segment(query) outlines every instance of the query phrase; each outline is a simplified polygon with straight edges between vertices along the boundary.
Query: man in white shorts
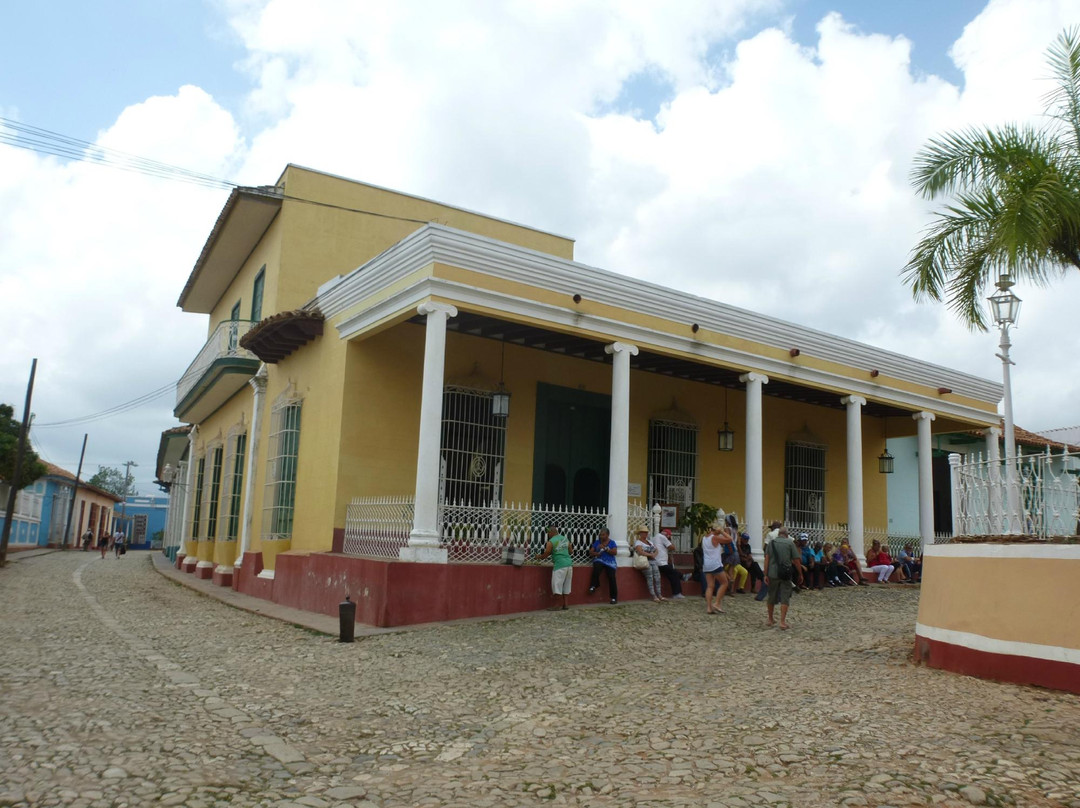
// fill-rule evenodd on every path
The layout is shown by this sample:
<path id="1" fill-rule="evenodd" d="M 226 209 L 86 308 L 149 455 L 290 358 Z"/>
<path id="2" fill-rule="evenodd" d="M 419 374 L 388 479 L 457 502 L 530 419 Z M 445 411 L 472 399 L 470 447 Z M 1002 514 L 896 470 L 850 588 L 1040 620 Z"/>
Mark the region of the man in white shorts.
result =
<path id="1" fill-rule="evenodd" d="M 562 606 L 553 606 L 548 610 L 568 610 L 568 596 L 571 590 L 573 563 L 569 550 L 569 542 L 567 538 L 559 533 L 556 528 L 549 526 L 546 531 L 548 539 L 543 553 L 537 557 L 538 561 L 551 557 L 553 565 L 552 580 L 552 591 L 555 596 L 561 596 Z"/>

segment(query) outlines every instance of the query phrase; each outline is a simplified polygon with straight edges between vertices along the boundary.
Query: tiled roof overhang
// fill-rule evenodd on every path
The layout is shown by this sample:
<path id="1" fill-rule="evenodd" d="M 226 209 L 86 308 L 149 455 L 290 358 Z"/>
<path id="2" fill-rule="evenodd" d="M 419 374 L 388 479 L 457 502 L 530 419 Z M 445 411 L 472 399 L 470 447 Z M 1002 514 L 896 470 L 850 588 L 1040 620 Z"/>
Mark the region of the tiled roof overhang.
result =
<path id="1" fill-rule="evenodd" d="M 285 312 L 281 312 L 263 320 L 246 333 L 240 340 L 240 345 L 253 353 L 266 363 L 270 364 L 277 363 L 305 344 L 323 333 L 323 315 L 317 311 L 296 310 Z"/>

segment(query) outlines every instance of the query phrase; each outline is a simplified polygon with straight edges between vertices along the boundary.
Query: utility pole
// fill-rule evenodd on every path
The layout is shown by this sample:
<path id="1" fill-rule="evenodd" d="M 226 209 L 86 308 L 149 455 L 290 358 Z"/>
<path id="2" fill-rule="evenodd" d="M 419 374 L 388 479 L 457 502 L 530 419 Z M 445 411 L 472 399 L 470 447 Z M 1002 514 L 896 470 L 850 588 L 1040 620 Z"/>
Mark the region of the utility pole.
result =
<path id="1" fill-rule="evenodd" d="M 74 487 L 69 505 L 64 535 L 61 540 L 61 546 L 66 548 L 73 516 L 73 512 L 78 492 L 88 435 L 88 433 L 84 433 L 84 438 Z"/>
<path id="2" fill-rule="evenodd" d="M 33 358 L 22 417 L 13 479 L 9 481 L 10 487 L 5 519 L 3 529 L 0 535 L 0 568 L 6 564 L 7 553 L 11 529 L 14 516 L 15 503 L 23 462 L 30 419 L 30 411 L 37 359 Z"/>
<path id="3" fill-rule="evenodd" d="M 130 468 L 133 466 L 137 467 L 138 465 L 135 461 L 129 460 L 124 463 L 125 469 L 125 475 L 123 496 L 123 500 L 121 504 L 121 521 L 124 526 L 124 530 L 129 542 L 131 538 L 128 534 L 126 519 L 126 500 L 130 492 L 132 477 L 131 479 Z"/>

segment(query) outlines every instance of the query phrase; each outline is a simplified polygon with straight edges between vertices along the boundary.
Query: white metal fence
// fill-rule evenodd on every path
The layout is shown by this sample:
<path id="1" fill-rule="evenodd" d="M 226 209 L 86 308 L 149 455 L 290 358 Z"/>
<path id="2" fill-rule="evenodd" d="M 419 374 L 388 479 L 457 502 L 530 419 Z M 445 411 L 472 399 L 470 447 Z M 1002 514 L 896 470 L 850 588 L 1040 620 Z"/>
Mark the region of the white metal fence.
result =
<path id="1" fill-rule="evenodd" d="M 608 522 L 606 510 L 601 508 L 580 508 L 524 503 L 493 503 L 481 506 L 459 503 L 443 503 L 439 508 L 440 545 L 447 550 L 449 562 L 468 563 L 501 563 L 503 547 L 512 546 L 525 549 L 530 555 L 541 553 L 546 543 L 546 528 L 552 526 L 569 539 L 571 555 L 576 565 L 590 565 L 589 547 Z M 348 507 L 343 548 L 344 553 L 398 559 L 400 549 L 407 545 L 414 518 L 414 505 L 412 496 L 354 498 Z M 650 511 L 640 503 L 631 503 L 628 515 L 628 539 L 640 528 L 650 525 Z"/>
<path id="2" fill-rule="evenodd" d="M 799 538 L 804 533 L 811 544 L 818 543 L 830 543 L 835 547 L 850 540 L 847 523 L 808 524 L 792 523 L 785 523 L 791 538 Z M 864 550 L 868 550 L 875 539 L 886 546 L 891 556 L 895 559 L 904 546 L 910 544 L 917 554 L 921 553 L 922 543 L 920 536 L 914 535 L 891 533 L 883 529 L 864 526 L 863 531 Z M 934 539 L 935 544 L 948 543 L 953 538 L 949 533 L 936 533 Z"/>
<path id="3" fill-rule="evenodd" d="M 1051 454 L 1048 447 L 1046 454 L 1017 457 L 1014 473 L 1010 475 L 1004 460 L 986 460 L 979 454 L 966 456 L 952 455 L 950 461 L 952 473 L 954 535 L 970 536 L 1014 534 L 1042 538 L 1078 535 L 1080 528 L 1080 453 Z"/>
<path id="4" fill-rule="evenodd" d="M 414 518 L 414 505 L 412 496 L 393 497 L 361 497 L 352 499 L 347 511 L 343 551 L 348 554 L 372 556 L 383 558 L 398 558 L 399 550 L 407 545 Z"/>

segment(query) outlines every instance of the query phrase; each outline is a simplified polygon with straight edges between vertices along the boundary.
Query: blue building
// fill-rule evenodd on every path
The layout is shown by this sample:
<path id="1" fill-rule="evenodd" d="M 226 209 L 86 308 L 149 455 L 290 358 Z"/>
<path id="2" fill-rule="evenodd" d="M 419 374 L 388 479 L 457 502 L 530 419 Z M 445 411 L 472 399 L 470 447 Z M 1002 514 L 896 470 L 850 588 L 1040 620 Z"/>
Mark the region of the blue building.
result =
<path id="1" fill-rule="evenodd" d="M 63 537 L 75 484 L 75 475 L 53 464 L 45 462 L 46 474 L 17 493 L 9 546 L 11 550 L 26 549 L 30 547 L 72 545 L 76 544 L 75 538 L 89 529 L 96 535 L 114 530 L 113 506 L 121 498 L 95 486 L 80 482 L 71 521 L 71 529 L 65 542 Z M 0 482 L 0 521 L 6 517 L 5 511 L 8 495 L 8 486 Z"/>
<path id="2" fill-rule="evenodd" d="M 115 507 L 115 517 L 121 523 L 120 528 L 128 536 L 129 546 L 133 549 L 148 549 L 161 546 L 161 537 L 155 540 L 155 534 L 164 532 L 169 500 L 167 496 L 146 496 L 135 495 L 127 497 L 124 503 Z"/>

